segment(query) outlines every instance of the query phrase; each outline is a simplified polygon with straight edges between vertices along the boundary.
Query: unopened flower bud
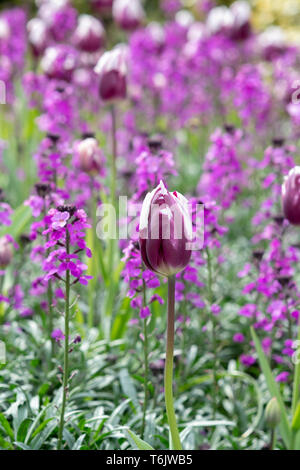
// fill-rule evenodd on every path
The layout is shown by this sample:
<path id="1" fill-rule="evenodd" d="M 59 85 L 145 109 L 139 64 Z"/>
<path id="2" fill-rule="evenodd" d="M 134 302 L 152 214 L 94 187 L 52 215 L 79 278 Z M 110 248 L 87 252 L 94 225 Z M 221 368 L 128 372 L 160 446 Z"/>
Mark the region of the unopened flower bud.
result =
<path id="1" fill-rule="evenodd" d="M 78 157 L 78 164 L 80 169 L 88 173 L 95 172 L 99 173 L 101 171 L 103 160 L 103 156 L 96 139 L 92 137 L 89 137 L 79 142 L 76 149 Z"/>
<path id="2" fill-rule="evenodd" d="M 265 410 L 265 420 L 268 427 L 272 429 L 276 428 L 279 424 L 281 420 L 281 411 L 277 400 L 274 396 L 268 403 Z"/>
<path id="3" fill-rule="evenodd" d="M 114 0 L 112 9 L 113 17 L 115 21 L 122 29 L 127 30 L 133 30 L 140 26 L 143 21 L 144 17 L 144 11 L 142 6 L 140 0 Z"/>
<path id="4" fill-rule="evenodd" d="M 2 269 L 7 267 L 10 263 L 12 259 L 13 255 L 12 249 L 11 245 L 5 236 L 0 238 L 0 268 Z"/>
<path id="5" fill-rule="evenodd" d="M 282 29 L 278 26 L 270 26 L 264 30 L 258 37 L 258 45 L 261 50 L 262 54 L 266 60 L 271 61 L 281 55 L 286 48 L 286 42 L 284 33 Z"/>
<path id="6" fill-rule="evenodd" d="M 103 26 L 101 22 L 96 18 L 90 15 L 85 14 L 78 17 L 78 25 L 74 33 L 74 42 L 77 48 L 85 52 L 91 53 L 99 50 L 104 46 L 105 38 L 105 31 Z"/>
<path id="7" fill-rule="evenodd" d="M 104 13 L 105 14 L 111 13 L 112 6 L 113 2 L 113 0 L 92 0 L 92 6 L 96 9 L 102 14 Z"/>
<path id="8" fill-rule="evenodd" d="M 139 232 L 141 255 L 146 267 L 157 273 L 165 276 L 169 276 L 181 271 L 187 266 L 191 256 L 191 250 L 188 243 L 192 241 L 192 224 L 190 216 L 188 212 L 188 202 L 185 197 L 176 191 L 171 193 L 167 191 L 162 181 L 152 192 L 147 194 L 143 203 L 140 219 Z"/>
<path id="9" fill-rule="evenodd" d="M 78 62 L 78 52 L 70 46 L 59 44 L 59 45 L 48 47 L 45 51 L 44 55 L 41 61 L 41 66 L 46 75 L 50 78 L 60 80 L 70 81 L 72 77 L 74 71 L 77 66 Z"/>
<path id="10" fill-rule="evenodd" d="M 290 170 L 289 174 L 285 178 L 284 182 L 282 186 L 282 203 L 284 215 L 289 222 L 294 225 L 300 225 L 300 166 L 297 166 Z"/>
<path id="11" fill-rule="evenodd" d="M 28 39 L 32 49 L 32 51 L 35 57 L 41 56 L 44 52 L 49 42 L 49 34 L 48 29 L 46 23 L 42 19 L 38 18 L 34 18 L 29 21 L 27 25 L 28 35 Z"/>
<path id="12" fill-rule="evenodd" d="M 102 100 L 107 101 L 122 99 L 126 99 L 126 86 L 127 64 L 127 51 L 126 46 L 120 45 L 109 51 L 104 53 L 99 60 L 94 70 L 100 76 L 99 93 Z"/>

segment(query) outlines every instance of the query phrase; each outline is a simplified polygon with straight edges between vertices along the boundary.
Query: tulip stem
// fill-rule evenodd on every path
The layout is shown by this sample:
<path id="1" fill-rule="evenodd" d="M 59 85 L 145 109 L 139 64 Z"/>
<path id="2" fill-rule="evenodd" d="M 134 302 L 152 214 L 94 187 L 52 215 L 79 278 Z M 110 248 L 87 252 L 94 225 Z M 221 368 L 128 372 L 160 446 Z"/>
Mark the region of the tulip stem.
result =
<path id="1" fill-rule="evenodd" d="M 144 393 L 143 414 L 141 430 L 141 434 L 142 440 L 144 437 L 145 428 L 146 420 L 147 405 L 148 397 L 148 339 L 147 322 L 147 318 L 144 318 L 143 323 L 143 331 L 144 339 L 143 343 L 144 347 Z M 143 307 L 146 307 L 146 284 L 144 278 L 143 281 Z"/>
<path id="2" fill-rule="evenodd" d="M 276 430 L 275 428 L 271 430 L 270 448 L 270 450 L 274 450 L 276 443 Z"/>
<path id="3" fill-rule="evenodd" d="M 66 402 L 68 391 L 69 367 L 69 322 L 70 300 L 70 271 L 66 269 L 66 276 L 65 305 L 65 329 L 64 333 L 65 337 L 64 342 L 64 358 L 63 381 L 63 391 L 61 412 L 60 419 L 58 439 L 58 450 L 60 450 L 62 445 L 62 441 L 64 425 L 64 421 Z M 70 249 L 70 235 L 67 227 L 66 230 L 66 249 L 67 255 L 69 255 Z"/>
<path id="4" fill-rule="evenodd" d="M 182 447 L 178 430 L 174 408 L 173 391 L 173 365 L 174 343 L 174 334 L 175 312 L 175 276 L 168 276 L 168 306 L 167 329 L 167 335 L 166 356 L 164 380 L 165 398 L 167 416 L 171 434 L 172 442 L 172 450 L 182 450 Z"/>
<path id="5" fill-rule="evenodd" d="M 292 400 L 292 417 L 294 417 L 298 403 L 299 399 L 300 378 L 300 361 L 297 360 L 296 363 L 294 373 L 293 391 Z M 300 341 L 300 322 L 298 319 L 298 330 L 297 341 Z"/>
<path id="6" fill-rule="evenodd" d="M 207 281 L 208 295 L 208 299 L 210 310 L 211 322 L 212 328 L 212 342 L 213 366 L 212 364 L 213 372 L 213 379 L 215 391 L 214 389 L 213 393 L 213 404 L 214 416 L 217 409 L 218 384 L 217 373 L 217 365 L 218 361 L 217 352 L 216 324 L 215 316 L 211 311 L 211 309 L 213 302 L 213 273 L 212 266 L 211 257 L 209 249 L 206 249 L 207 259 L 208 283 Z"/>

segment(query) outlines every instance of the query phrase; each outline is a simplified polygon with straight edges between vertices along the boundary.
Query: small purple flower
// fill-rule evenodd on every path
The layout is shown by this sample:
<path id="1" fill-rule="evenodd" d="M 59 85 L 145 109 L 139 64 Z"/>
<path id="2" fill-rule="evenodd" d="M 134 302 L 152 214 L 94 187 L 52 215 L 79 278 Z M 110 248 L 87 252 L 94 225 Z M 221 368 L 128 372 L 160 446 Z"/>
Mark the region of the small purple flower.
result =
<path id="1" fill-rule="evenodd" d="M 221 310 L 220 306 L 216 304 L 212 304 L 211 306 L 211 310 L 212 314 L 216 316 L 219 315 L 219 314 Z"/>
<path id="2" fill-rule="evenodd" d="M 62 212 L 56 211 L 52 218 L 52 228 L 56 230 L 58 230 L 66 225 L 67 221 L 70 217 L 70 214 L 67 212 Z"/>
<path id="3" fill-rule="evenodd" d="M 144 307 L 140 310 L 140 318 L 143 319 L 144 319 L 150 316 L 151 314 L 151 312 L 148 306 Z"/>
<path id="4" fill-rule="evenodd" d="M 256 361 L 256 360 L 253 356 L 244 354 L 243 353 L 240 357 L 240 360 L 243 365 L 247 367 L 249 367 L 253 365 Z"/>
<path id="5" fill-rule="evenodd" d="M 60 343 L 60 341 L 62 341 L 65 337 L 61 329 L 54 329 L 52 333 L 51 332 L 51 336 L 56 342 Z"/>
<path id="6" fill-rule="evenodd" d="M 289 356 L 293 356 L 294 352 L 295 352 L 293 348 L 293 340 L 289 339 L 284 342 L 284 346 L 285 346 L 282 351 L 282 354 L 288 355 Z"/>
<path id="7" fill-rule="evenodd" d="M 287 382 L 290 374 L 290 373 L 285 371 L 280 373 L 276 376 L 276 379 L 275 377 L 276 382 L 285 383 Z"/>
<path id="8" fill-rule="evenodd" d="M 241 333 L 236 333 L 233 337 L 233 341 L 237 343 L 243 343 L 245 339 L 244 335 Z"/>

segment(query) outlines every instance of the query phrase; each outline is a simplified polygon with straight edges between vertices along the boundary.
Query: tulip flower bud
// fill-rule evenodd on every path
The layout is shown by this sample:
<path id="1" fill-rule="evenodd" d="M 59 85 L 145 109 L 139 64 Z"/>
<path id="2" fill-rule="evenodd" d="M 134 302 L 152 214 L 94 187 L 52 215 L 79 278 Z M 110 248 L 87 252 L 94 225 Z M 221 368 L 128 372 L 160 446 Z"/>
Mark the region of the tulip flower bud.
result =
<path id="1" fill-rule="evenodd" d="M 105 31 L 103 26 L 101 22 L 96 18 L 90 15 L 84 14 L 78 17 L 78 25 L 74 33 L 74 42 L 77 48 L 85 52 L 91 53 L 99 50 L 104 46 L 105 38 Z"/>
<path id="2" fill-rule="evenodd" d="M 225 6 L 219 6 L 210 10 L 207 18 L 206 25 L 208 30 L 211 34 L 215 34 L 221 32 L 226 32 L 230 30 L 233 26 L 234 22 L 234 18 L 233 14 L 230 9 Z"/>
<path id="3" fill-rule="evenodd" d="M 99 173 L 102 167 L 103 157 L 102 153 L 95 138 L 90 137 L 81 141 L 77 146 L 78 163 L 81 170 L 90 173 L 95 172 Z"/>
<path id="4" fill-rule="evenodd" d="M 99 60 L 95 68 L 95 72 L 100 75 L 100 82 L 99 89 L 100 97 L 105 101 L 109 101 L 121 99 L 126 99 L 126 86 L 127 64 L 127 50 L 125 45 L 119 45 L 112 50 L 104 53 Z"/>
<path id="5" fill-rule="evenodd" d="M 270 26 L 263 31 L 258 37 L 258 45 L 261 50 L 262 54 L 267 61 L 271 61 L 281 55 L 286 48 L 286 40 L 285 35 L 282 29 L 278 26 Z"/>
<path id="6" fill-rule="evenodd" d="M 146 267 L 159 274 L 165 276 L 169 276 L 177 273 L 185 268 L 189 261 L 191 256 L 191 251 L 188 243 L 192 241 L 192 224 L 190 216 L 188 212 L 188 202 L 185 197 L 176 191 L 172 193 L 168 192 L 162 181 L 152 192 L 147 194 L 143 203 L 140 218 L 139 232 L 141 255 Z"/>
<path id="7" fill-rule="evenodd" d="M 11 245 L 5 236 L 0 238 L 0 268 L 4 268 L 8 266 L 12 260 L 13 254 L 12 250 Z"/>
<path id="8" fill-rule="evenodd" d="M 266 423 L 270 429 L 272 429 L 276 428 L 279 424 L 281 420 L 281 411 L 277 400 L 274 396 L 268 403 L 265 410 L 265 419 Z"/>
<path id="9" fill-rule="evenodd" d="M 246 39 L 250 36 L 251 32 L 251 26 L 250 22 L 251 14 L 251 8 L 248 2 L 244 0 L 238 0 L 232 4 L 230 8 L 233 14 L 234 22 L 230 37 L 235 40 L 242 40 Z"/>
<path id="10" fill-rule="evenodd" d="M 115 21 L 122 29 L 131 31 L 135 29 L 140 26 L 143 21 L 144 17 L 144 11 L 142 6 L 139 0 L 114 0 L 112 9 L 113 17 Z"/>
<path id="11" fill-rule="evenodd" d="M 8 40 L 11 34 L 11 32 L 10 27 L 8 23 L 4 18 L 0 18 L 0 39 L 4 40 Z"/>
<path id="12" fill-rule="evenodd" d="M 28 22 L 27 26 L 29 43 L 30 43 L 34 56 L 37 57 L 41 56 L 45 50 L 49 41 L 49 36 L 48 29 L 46 23 L 42 19 L 38 18 L 33 18 Z"/>
<path id="13" fill-rule="evenodd" d="M 60 80 L 71 81 L 73 73 L 77 65 L 78 61 L 77 51 L 70 46 L 60 44 L 60 45 L 48 47 L 45 51 L 44 55 L 41 62 L 41 66 L 46 75 L 50 78 Z"/>
<path id="14" fill-rule="evenodd" d="M 289 174 L 285 178 L 284 182 L 282 186 L 282 203 L 284 215 L 289 222 L 294 225 L 300 225 L 300 166 L 297 166 L 290 170 Z"/>

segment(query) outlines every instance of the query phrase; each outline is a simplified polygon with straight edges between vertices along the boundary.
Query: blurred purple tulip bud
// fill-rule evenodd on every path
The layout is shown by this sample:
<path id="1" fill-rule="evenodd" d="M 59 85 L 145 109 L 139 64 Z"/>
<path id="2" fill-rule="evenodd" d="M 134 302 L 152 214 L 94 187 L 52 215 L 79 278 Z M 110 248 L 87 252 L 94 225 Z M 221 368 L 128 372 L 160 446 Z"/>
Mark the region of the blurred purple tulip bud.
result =
<path id="1" fill-rule="evenodd" d="M 102 167 L 103 161 L 103 155 L 96 139 L 92 137 L 89 137 L 79 142 L 76 149 L 76 152 L 78 156 L 78 165 L 81 170 L 86 172 L 91 173 L 95 172 L 100 173 Z"/>
<path id="2" fill-rule="evenodd" d="M 11 30 L 10 26 L 8 22 L 5 18 L 0 18 L 0 40 L 5 40 L 5 41 L 9 39 L 11 35 Z"/>
<path id="3" fill-rule="evenodd" d="M 70 46 L 60 44 L 60 45 L 48 47 L 45 51 L 44 55 L 41 61 L 41 66 L 45 74 L 50 78 L 60 80 L 71 81 L 73 73 L 78 63 L 78 55 L 77 51 Z"/>
<path id="4" fill-rule="evenodd" d="M 8 266 L 12 260 L 13 254 L 11 245 L 5 236 L 0 238 L 0 268 L 4 268 Z"/>
<path id="5" fill-rule="evenodd" d="M 280 56 L 287 48 L 285 35 L 282 29 L 278 26 L 270 26 L 261 33 L 258 38 L 258 44 L 262 54 L 265 60 L 270 61 Z"/>
<path id="6" fill-rule="evenodd" d="M 191 218 L 188 211 L 188 202 L 184 196 L 175 191 L 172 193 L 168 192 L 162 181 L 151 193 L 147 194 L 144 200 L 141 212 L 139 230 L 141 255 L 146 267 L 159 274 L 166 276 L 172 275 L 184 269 L 189 262 L 191 255 L 191 251 L 188 245 L 192 240 L 192 225 Z"/>
<path id="7" fill-rule="evenodd" d="M 289 173 L 285 178 L 284 182 L 282 186 L 282 203 L 284 215 L 289 222 L 294 225 L 300 225 L 300 166 L 297 166 L 291 169 Z"/>
<path id="8" fill-rule="evenodd" d="M 233 3 L 230 8 L 232 12 L 233 16 L 233 26 L 231 32 L 230 37 L 235 40 L 244 40 L 248 38 L 251 34 L 251 25 L 250 21 L 251 15 L 251 8 L 248 2 L 244 0 L 238 0 Z"/>
<path id="9" fill-rule="evenodd" d="M 212 34 L 223 32 L 227 32 L 233 27 L 234 19 L 233 15 L 229 8 L 223 5 L 224 6 L 219 6 L 211 9 L 207 17 L 206 24 L 208 31 Z"/>
<path id="10" fill-rule="evenodd" d="M 142 23 L 144 19 L 145 14 L 142 6 L 140 0 L 114 0 L 112 10 L 114 20 L 122 29 L 131 31 L 139 27 Z"/>
<path id="11" fill-rule="evenodd" d="M 94 70 L 100 77 L 99 93 L 103 101 L 110 101 L 117 100 L 126 98 L 127 88 L 127 49 L 125 45 L 118 45 L 113 49 L 104 53 L 99 60 Z"/>
<path id="12" fill-rule="evenodd" d="M 91 53 L 97 51 L 103 47 L 105 42 L 105 31 L 103 26 L 101 22 L 96 18 L 90 15 L 84 14 L 78 17 L 78 25 L 74 33 L 74 43 L 77 48 L 85 52 Z"/>
<path id="13" fill-rule="evenodd" d="M 113 0 L 92 0 L 92 6 L 100 12 L 100 13 L 105 14 L 111 13 L 113 2 Z"/>
<path id="14" fill-rule="evenodd" d="M 222 33 L 227 35 L 234 40 L 243 40 L 248 38 L 251 33 L 251 26 L 250 21 L 251 13 L 251 9 L 247 1 L 239 0 L 232 4 L 230 8 L 223 5 L 213 8 L 209 13 L 207 19 L 207 28 L 211 34 Z"/>
<path id="15" fill-rule="evenodd" d="M 35 57 L 40 57 L 44 52 L 48 44 L 49 40 L 49 34 L 48 29 L 46 23 L 42 19 L 38 18 L 33 18 L 27 23 L 28 39 L 33 53 Z"/>

